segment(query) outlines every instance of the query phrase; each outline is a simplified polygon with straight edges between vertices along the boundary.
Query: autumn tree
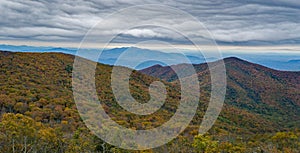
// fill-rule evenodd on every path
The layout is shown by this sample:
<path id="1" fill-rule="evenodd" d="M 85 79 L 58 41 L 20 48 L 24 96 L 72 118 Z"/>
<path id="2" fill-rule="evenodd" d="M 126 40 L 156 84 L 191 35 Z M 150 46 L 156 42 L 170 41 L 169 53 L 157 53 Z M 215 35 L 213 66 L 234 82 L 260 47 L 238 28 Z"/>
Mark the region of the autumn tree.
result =
<path id="1" fill-rule="evenodd" d="M 194 140 L 192 146 L 196 149 L 194 150 L 198 153 L 214 153 L 218 151 L 218 141 L 214 141 L 210 136 L 206 135 L 198 135 L 194 137 Z"/>

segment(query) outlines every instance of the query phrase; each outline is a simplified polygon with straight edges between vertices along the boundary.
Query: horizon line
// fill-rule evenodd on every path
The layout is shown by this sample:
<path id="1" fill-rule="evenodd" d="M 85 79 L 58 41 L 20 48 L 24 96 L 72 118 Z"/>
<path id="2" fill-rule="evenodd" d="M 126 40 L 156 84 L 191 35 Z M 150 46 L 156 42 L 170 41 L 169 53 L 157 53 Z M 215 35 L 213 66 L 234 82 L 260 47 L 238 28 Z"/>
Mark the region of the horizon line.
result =
<path id="1" fill-rule="evenodd" d="M 173 52 L 179 49 L 182 52 L 196 52 L 198 51 L 195 46 L 191 45 L 187 45 L 177 44 L 173 45 L 157 44 L 142 44 L 143 46 L 133 44 L 119 43 L 112 43 L 108 45 L 104 44 L 90 43 L 80 47 L 80 42 L 76 43 L 77 42 L 52 42 L 30 41 L 14 41 L 0 40 L 0 45 L 22 46 L 35 47 L 56 47 L 67 48 L 78 49 L 79 47 L 85 49 L 111 49 L 116 48 L 135 47 L 143 49 L 157 50 L 167 52 Z M 277 45 L 235 45 L 217 45 L 216 46 L 202 45 L 199 47 L 204 48 L 202 51 L 219 51 L 223 53 L 241 53 L 239 54 L 246 53 L 300 53 L 300 45 L 292 44 L 294 45 L 281 45 L 283 44 Z"/>

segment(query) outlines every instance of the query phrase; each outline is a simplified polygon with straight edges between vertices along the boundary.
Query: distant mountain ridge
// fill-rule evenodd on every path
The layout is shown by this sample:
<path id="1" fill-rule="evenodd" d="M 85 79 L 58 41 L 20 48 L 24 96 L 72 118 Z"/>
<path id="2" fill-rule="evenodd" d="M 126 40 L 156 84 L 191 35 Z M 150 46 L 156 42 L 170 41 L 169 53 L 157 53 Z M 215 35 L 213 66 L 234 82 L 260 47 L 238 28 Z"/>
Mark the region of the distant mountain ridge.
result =
<path id="1" fill-rule="evenodd" d="M 101 56 L 98 61 L 99 62 L 105 64 L 114 65 L 118 59 L 119 56 L 126 51 L 129 51 L 128 56 L 122 59 L 119 59 L 118 65 L 129 67 L 138 70 L 153 66 L 154 65 L 159 64 L 163 66 L 170 65 L 174 65 L 183 63 L 187 63 L 182 59 L 185 57 L 193 64 L 197 64 L 219 60 L 214 58 L 205 58 L 199 53 L 195 52 L 191 52 L 185 51 L 184 54 L 175 53 L 158 51 L 159 50 L 152 50 L 134 47 L 122 47 L 118 48 L 107 49 L 103 51 Z M 267 67 L 279 70 L 296 71 L 300 71 L 300 65 L 297 59 L 300 59 L 300 54 L 288 54 L 284 55 L 272 54 L 260 54 L 244 53 L 240 54 L 236 53 L 227 53 L 223 53 L 223 57 L 229 57 L 236 56 L 261 65 L 267 66 Z M 22 45 L 24 46 L 4 45 L 0 45 L 0 50 L 18 52 L 59 52 L 68 54 L 75 55 L 77 51 L 77 48 L 51 47 L 40 47 L 30 46 Z M 100 51 L 100 49 L 93 48 L 95 49 L 82 48 L 83 51 L 91 52 Z M 142 59 L 147 59 L 150 61 L 145 61 L 135 65 L 135 64 Z M 169 63 L 163 63 L 163 61 L 167 61 Z M 92 60 L 95 57 L 91 57 Z"/>
<path id="2" fill-rule="evenodd" d="M 140 48 L 134 47 L 123 47 L 119 48 L 106 49 L 102 51 L 98 62 L 105 64 L 114 65 L 118 65 L 138 69 L 143 69 L 151 66 L 157 64 L 165 65 L 169 65 L 178 64 L 186 62 L 186 61 L 182 59 L 187 59 L 192 63 L 205 63 L 205 58 L 201 56 L 199 57 L 192 55 L 186 55 L 179 53 L 168 53 L 160 51 Z M 59 52 L 74 55 L 77 53 L 77 48 L 50 47 L 40 47 L 26 46 L 0 45 L 0 50 L 6 51 L 21 52 Z M 91 52 L 98 52 L 102 49 L 84 49 L 84 48 L 80 50 L 85 50 Z M 141 59 L 142 60 L 146 61 L 139 63 Z M 120 58 L 122 54 L 124 57 Z M 166 61 L 168 63 L 162 63 Z"/>

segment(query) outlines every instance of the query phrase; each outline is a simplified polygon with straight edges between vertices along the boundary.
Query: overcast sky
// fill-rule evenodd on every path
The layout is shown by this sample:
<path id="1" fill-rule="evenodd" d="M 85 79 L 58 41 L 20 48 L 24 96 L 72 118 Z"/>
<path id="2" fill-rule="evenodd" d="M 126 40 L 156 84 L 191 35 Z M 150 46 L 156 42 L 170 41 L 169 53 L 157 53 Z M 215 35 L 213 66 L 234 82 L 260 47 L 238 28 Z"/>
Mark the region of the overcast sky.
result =
<path id="1" fill-rule="evenodd" d="M 197 18 L 211 32 L 218 44 L 234 46 L 239 45 L 249 45 L 253 46 L 260 45 L 297 45 L 300 41 L 300 0 L 207 0 L 203 1 L 187 0 L 168 0 L 162 3 L 154 0 L 92 0 L 88 1 L 82 0 L 67 0 L 63 1 L 55 0 L 48 1 L 44 0 L 28 1 L 30 0 L 0 0 L 1 17 L 0 24 L 0 43 L 11 42 L 37 42 L 53 44 L 58 43 L 75 44 L 80 42 L 83 37 L 91 27 L 103 19 L 108 15 L 115 12 L 120 9 L 135 5 L 150 4 L 163 4 L 183 10 Z M 135 29 L 131 29 L 122 33 L 116 43 L 128 43 L 155 38 L 159 40 L 171 42 L 177 44 L 184 44 L 180 37 L 167 29 L 156 27 L 140 27 Z M 184 31 L 189 37 L 202 37 L 197 31 L 193 31 L 193 24 L 186 20 L 184 16 L 178 16 L 175 21 L 168 24 L 178 24 L 178 26 L 185 26 Z M 97 35 L 104 37 L 108 34 L 116 34 L 120 33 L 120 28 L 112 25 Z M 136 21 L 140 20 L 148 13 L 132 13 L 130 17 L 135 17 Z M 120 16 L 120 18 L 113 21 L 114 25 L 120 25 L 125 17 Z M 165 20 L 171 20 L 168 16 Z"/>

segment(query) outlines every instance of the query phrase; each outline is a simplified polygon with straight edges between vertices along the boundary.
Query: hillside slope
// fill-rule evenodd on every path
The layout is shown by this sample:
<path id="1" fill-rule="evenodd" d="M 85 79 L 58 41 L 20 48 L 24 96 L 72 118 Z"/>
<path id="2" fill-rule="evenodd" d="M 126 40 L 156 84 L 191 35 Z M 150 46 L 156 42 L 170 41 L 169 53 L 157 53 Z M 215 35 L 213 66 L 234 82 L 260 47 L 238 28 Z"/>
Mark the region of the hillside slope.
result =
<path id="1" fill-rule="evenodd" d="M 0 105 L 1 111 L 0 134 L 0 152 L 24 152 L 24 146 L 37 152 L 102 152 L 105 148 L 117 150 L 96 137 L 87 129 L 78 113 L 73 97 L 72 88 L 72 73 L 74 56 L 60 53 L 16 53 L 0 51 Z M 217 121 L 209 133 L 219 140 L 221 146 L 226 140 L 246 147 L 253 150 L 270 142 L 265 140 L 278 131 L 292 131 L 299 126 L 299 80 L 299 73 L 286 73 L 272 70 L 234 58 L 225 59 L 228 76 L 228 90 L 226 98 L 226 103 Z M 150 115 L 135 115 L 123 109 L 116 101 L 111 88 L 111 78 L 112 66 L 97 64 L 95 79 L 96 91 L 103 107 L 108 115 L 119 124 L 128 128 L 137 129 L 149 129 L 159 126 L 169 120 L 175 114 L 180 98 L 180 92 L 175 75 L 171 76 L 172 72 L 163 70 L 169 75 L 165 79 L 172 82 L 163 81 L 167 89 L 167 99 L 161 109 Z M 210 97 L 209 74 L 206 64 L 196 65 L 201 85 L 200 100 L 196 115 L 183 135 L 166 146 L 169 150 L 181 150 L 181 152 L 192 152 L 192 139 L 196 135 Z M 130 78 L 130 91 L 132 95 L 138 102 L 143 103 L 149 100 L 148 87 L 154 81 L 162 81 L 157 78 L 146 75 L 134 70 Z M 259 81 L 250 84 L 248 78 L 259 77 Z M 159 69 L 169 69 L 170 68 L 155 66 L 159 68 L 154 72 L 160 73 Z M 121 71 L 132 70 L 122 66 Z M 155 152 L 165 152 L 160 147 Z M 82 59 L 89 65 L 93 62 Z M 86 120 L 95 116 L 85 116 Z M 254 146 L 253 141 L 259 142 Z M 36 136 L 34 132 L 40 133 Z M 185 65 L 178 65 L 184 68 Z M 81 90 L 85 90 L 84 85 Z M 12 147 L 15 142 L 16 147 Z M 128 152 L 123 150 L 119 152 Z"/>
<path id="2" fill-rule="evenodd" d="M 227 129 L 229 132 L 236 128 L 245 133 L 252 132 L 275 131 L 284 128 L 295 127 L 299 127 L 299 72 L 284 72 L 276 71 L 235 58 L 225 59 L 228 77 L 228 83 L 226 100 L 226 104 L 216 125 L 216 127 Z M 70 108 L 76 115 L 74 121 L 80 122 L 73 99 L 71 81 L 74 56 L 57 53 L 21 53 L 1 52 L 0 71 L 1 79 L 0 90 L 1 96 L 5 97 L 10 102 L 2 101 L 2 112 L 24 113 L 39 121 L 57 123 L 63 120 L 68 120 L 68 115 L 63 115 L 64 111 L 58 113 L 56 109 L 63 110 Z M 145 129 L 158 126 L 162 123 L 166 122 L 175 112 L 179 101 L 180 92 L 178 89 L 178 84 L 164 82 L 167 87 L 168 94 L 166 103 L 163 108 L 151 115 L 145 116 L 136 115 L 128 112 L 118 105 L 111 89 L 110 78 L 112 67 L 107 65 L 98 64 L 96 72 L 96 85 L 99 98 L 109 115 L 121 124 L 127 127 Z M 148 86 L 157 79 L 140 73 L 134 70 L 130 80 L 130 87 L 131 93 L 136 100 L 142 103 L 149 100 Z M 205 64 L 195 65 L 197 69 L 202 88 L 201 99 L 197 114 L 194 119 L 191 126 L 199 124 L 206 108 L 210 96 L 209 73 Z M 168 74 L 173 72 L 167 67 L 158 67 L 163 70 L 156 69 L 155 73 L 165 72 Z M 20 110 L 15 110 L 16 104 L 25 106 Z M 167 74 L 166 78 L 175 78 L 173 82 L 176 82 L 176 76 Z M 239 116 L 231 112 L 238 112 Z M 185 64 L 176 66 L 184 67 Z M 126 71 L 131 69 L 123 68 Z M 142 73 L 147 73 L 143 69 Z M 151 75 L 157 77 L 156 75 L 150 74 Z"/>
<path id="3" fill-rule="evenodd" d="M 270 121 L 275 122 L 285 127 L 299 127 L 300 125 L 299 118 L 300 120 L 300 72 L 295 72 L 279 71 L 275 70 L 237 58 L 232 57 L 230 58 L 225 58 L 224 60 L 227 76 L 227 93 L 225 102 L 227 106 L 232 106 L 252 113 L 253 114 L 257 114 Z M 171 82 L 177 82 L 177 76 L 171 67 L 184 69 L 187 64 L 178 64 L 180 65 L 166 66 L 157 65 L 141 70 L 140 72 Z M 210 76 L 207 64 L 199 64 L 194 66 L 198 76 L 199 76 L 200 85 L 205 89 L 210 89 Z"/>

